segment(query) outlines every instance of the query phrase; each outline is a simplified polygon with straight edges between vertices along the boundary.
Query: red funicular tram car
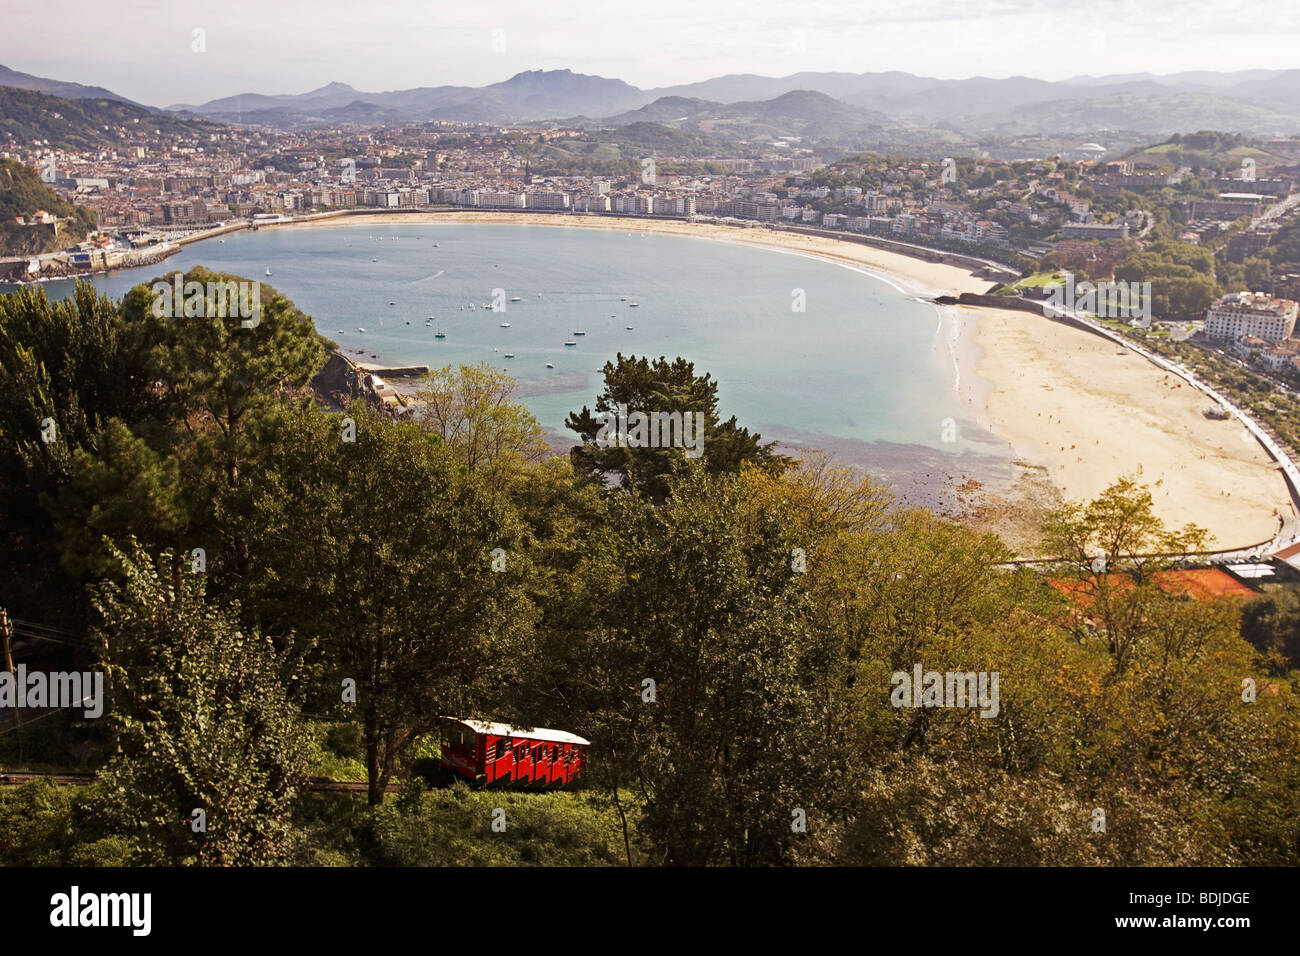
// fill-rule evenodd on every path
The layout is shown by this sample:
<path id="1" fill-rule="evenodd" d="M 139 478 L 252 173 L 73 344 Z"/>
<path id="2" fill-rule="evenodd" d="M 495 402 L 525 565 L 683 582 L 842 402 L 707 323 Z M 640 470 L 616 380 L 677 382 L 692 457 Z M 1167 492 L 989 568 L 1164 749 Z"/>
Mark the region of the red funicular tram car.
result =
<path id="1" fill-rule="evenodd" d="M 585 765 L 585 752 L 591 741 L 567 732 L 541 728 L 522 730 L 507 724 L 460 718 L 444 718 L 441 729 L 441 766 L 447 770 L 480 786 L 494 785 L 521 788 L 553 788 L 567 785 L 580 776 Z"/>

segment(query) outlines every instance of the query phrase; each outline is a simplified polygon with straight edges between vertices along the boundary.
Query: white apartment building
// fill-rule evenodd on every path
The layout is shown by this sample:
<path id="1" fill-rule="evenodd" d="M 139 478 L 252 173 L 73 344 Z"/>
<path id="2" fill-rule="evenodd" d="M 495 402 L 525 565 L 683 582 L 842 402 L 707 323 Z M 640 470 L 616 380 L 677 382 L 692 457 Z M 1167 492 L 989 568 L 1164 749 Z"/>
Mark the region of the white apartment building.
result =
<path id="1" fill-rule="evenodd" d="M 521 209 L 526 207 L 526 198 L 524 193 L 502 192 L 483 190 L 477 190 L 472 193 L 473 205 L 483 208 L 502 208 Z"/>
<path id="2" fill-rule="evenodd" d="M 568 194 L 556 191 L 535 191 L 527 194 L 527 207 L 531 209 L 560 210 L 567 210 L 570 206 L 570 200 Z"/>
<path id="3" fill-rule="evenodd" d="M 1205 333 L 1209 338 L 1234 340 L 1254 335 L 1269 342 L 1279 343 L 1290 337 L 1294 330 L 1300 308 L 1295 301 L 1276 298 L 1263 293 L 1228 293 L 1210 306 L 1206 313 Z"/>

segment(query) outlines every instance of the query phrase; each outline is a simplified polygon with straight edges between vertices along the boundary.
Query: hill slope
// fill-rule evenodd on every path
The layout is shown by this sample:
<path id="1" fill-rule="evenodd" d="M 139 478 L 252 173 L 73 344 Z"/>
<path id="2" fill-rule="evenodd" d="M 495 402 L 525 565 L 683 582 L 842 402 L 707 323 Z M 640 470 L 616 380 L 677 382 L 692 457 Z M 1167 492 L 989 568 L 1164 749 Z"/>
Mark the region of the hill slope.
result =
<path id="1" fill-rule="evenodd" d="M 0 86 L 0 145 L 29 145 L 38 140 L 47 141 L 50 146 L 66 149 L 81 150 L 123 146 L 144 136 L 159 133 L 175 135 L 203 135 L 218 128 L 209 122 L 182 119 L 121 100 L 84 98 L 72 100 L 16 88 Z"/>
<path id="2" fill-rule="evenodd" d="M 61 201 L 53 190 L 41 182 L 37 171 L 10 159 L 0 159 L 0 256 L 30 255 L 57 250 L 79 241 L 94 227 L 95 219 L 91 210 Z M 15 217 L 26 217 L 42 209 L 63 220 L 57 227 L 51 225 L 29 226 L 16 224 Z"/>

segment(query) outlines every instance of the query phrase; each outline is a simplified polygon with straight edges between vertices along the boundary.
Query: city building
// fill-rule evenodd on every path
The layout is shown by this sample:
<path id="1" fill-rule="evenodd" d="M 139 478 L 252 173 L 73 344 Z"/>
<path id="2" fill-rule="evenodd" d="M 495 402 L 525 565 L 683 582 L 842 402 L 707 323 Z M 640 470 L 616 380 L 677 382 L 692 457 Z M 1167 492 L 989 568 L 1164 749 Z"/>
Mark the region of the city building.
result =
<path id="1" fill-rule="evenodd" d="M 1294 300 L 1280 299 L 1261 292 L 1228 293 L 1211 305 L 1206 313 L 1205 334 L 1208 338 L 1219 340 L 1236 340 L 1248 337 L 1257 337 L 1269 343 L 1278 344 L 1290 337 L 1295 328 L 1299 307 Z"/>

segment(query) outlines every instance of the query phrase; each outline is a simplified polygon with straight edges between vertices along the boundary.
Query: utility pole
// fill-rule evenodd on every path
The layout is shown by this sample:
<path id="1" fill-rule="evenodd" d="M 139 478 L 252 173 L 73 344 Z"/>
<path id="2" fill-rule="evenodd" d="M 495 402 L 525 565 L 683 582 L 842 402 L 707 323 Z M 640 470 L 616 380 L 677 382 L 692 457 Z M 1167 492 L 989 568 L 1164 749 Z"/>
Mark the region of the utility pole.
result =
<path id="1" fill-rule="evenodd" d="M 3 643 L 6 670 L 10 673 L 16 683 L 17 679 L 12 658 L 10 621 L 6 609 L 0 608 L 0 639 Z M 15 706 L 12 712 L 20 763 L 23 759 L 21 733 L 21 722 L 15 698 Z"/>

